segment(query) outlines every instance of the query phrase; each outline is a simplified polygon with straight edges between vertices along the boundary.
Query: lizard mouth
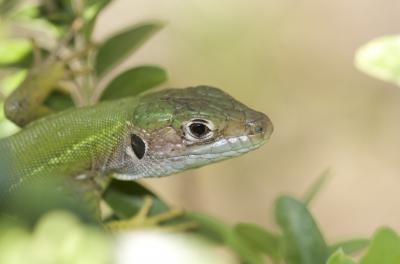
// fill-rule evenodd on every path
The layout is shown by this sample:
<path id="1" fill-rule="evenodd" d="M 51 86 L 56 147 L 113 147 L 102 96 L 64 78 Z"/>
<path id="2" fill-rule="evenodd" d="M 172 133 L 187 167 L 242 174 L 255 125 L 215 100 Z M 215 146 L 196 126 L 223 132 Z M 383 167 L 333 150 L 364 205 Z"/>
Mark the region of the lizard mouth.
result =
<path id="1" fill-rule="evenodd" d="M 258 134 L 238 136 L 219 139 L 219 140 L 206 146 L 201 146 L 195 147 L 191 149 L 190 153 L 187 154 L 170 157 L 167 159 L 174 160 L 178 160 L 184 158 L 190 160 L 207 160 L 211 162 L 209 163 L 216 161 L 232 157 L 235 157 L 256 149 L 263 145 L 267 141 L 262 132 Z"/>

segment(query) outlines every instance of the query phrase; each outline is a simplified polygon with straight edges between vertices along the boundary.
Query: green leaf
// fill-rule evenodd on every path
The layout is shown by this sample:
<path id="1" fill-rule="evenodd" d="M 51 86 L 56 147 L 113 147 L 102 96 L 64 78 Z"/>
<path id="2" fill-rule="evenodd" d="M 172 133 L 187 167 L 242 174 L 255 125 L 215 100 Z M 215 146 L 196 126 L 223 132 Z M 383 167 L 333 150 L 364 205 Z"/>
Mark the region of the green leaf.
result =
<path id="1" fill-rule="evenodd" d="M 18 5 L 20 4 L 21 0 L 1 0 L 0 3 L 0 15 L 3 16 L 8 14 L 15 10 Z"/>
<path id="2" fill-rule="evenodd" d="M 75 105 L 72 99 L 69 95 L 68 95 L 57 90 L 52 92 L 46 100 L 45 99 L 44 105 L 48 106 L 51 109 L 57 112 L 66 110 L 75 106 Z"/>
<path id="3" fill-rule="evenodd" d="M 362 250 L 366 248 L 369 244 L 369 240 L 365 239 L 352 239 L 354 240 L 350 240 L 337 243 L 331 246 L 330 247 L 330 252 L 335 252 L 340 249 L 346 254 L 352 254 Z"/>
<path id="4" fill-rule="evenodd" d="M 275 210 L 275 214 L 276 220 L 283 232 L 284 237 L 283 239 L 284 243 L 286 260 L 288 264 L 318 264 L 325 263 L 328 257 L 329 251 L 325 241 L 315 221 L 305 205 L 299 201 L 289 196 L 282 196 L 276 201 Z"/>
<path id="5" fill-rule="evenodd" d="M 378 230 L 372 239 L 371 244 L 365 256 L 361 259 L 360 264 L 396 264 L 400 263 L 400 237 L 392 230 L 388 228 L 383 228 Z"/>
<path id="6" fill-rule="evenodd" d="M 224 243 L 225 237 L 227 237 L 230 231 L 231 227 L 230 227 L 221 221 L 215 218 L 201 213 L 192 212 L 188 212 L 185 214 L 185 218 L 190 221 L 196 221 L 201 226 L 195 232 L 204 236 L 208 239 L 218 243 Z"/>
<path id="7" fill-rule="evenodd" d="M 19 70 L 9 75 L 0 81 L 0 88 L 3 93 L 7 95 L 8 95 L 17 88 L 23 82 L 27 75 L 27 71 L 25 70 Z"/>
<path id="8" fill-rule="evenodd" d="M 358 69 L 376 78 L 386 81 L 392 82 L 400 86 L 400 35 L 393 35 L 391 36 L 386 36 L 377 38 L 369 42 L 363 46 L 358 49 L 355 56 L 355 64 Z"/>
<path id="9" fill-rule="evenodd" d="M 330 175 L 330 170 L 328 169 L 324 171 L 323 171 L 317 180 L 306 193 L 303 199 L 304 202 L 308 207 L 310 204 L 318 194 L 328 179 Z"/>
<path id="10" fill-rule="evenodd" d="M 75 14 L 72 1 L 68 0 L 44 0 L 46 1 L 41 1 L 41 5 L 39 7 L 39 13 L 40 11 L 39 17 L 45 18 L 47 20 L 51 23 L 56 26 L 69 26 L 75 18 Z"/>
<path id="11" fill-rule="evenodd" d="M 153 215 L 161 213 L 168 211 L 169 207 L 162 201 L 153 193 L 138 183 L 134 181 L 119 181 L 114 179 L 109 186 L 105 192 L 102 197 L 106 202 L 113 210 L 119 219 L 125 219 L 129 218 L 133 216 L 139 211 L 143 204 L 143 198 L 148 195 L 152 196 L 153 200 L 153 205 L 150 211 L 149 215 Z"/>
<path id="12" fill-rule="evenodd" d="M 275 263 L 278 263 L 281 258 L 280 249 L 280 237 L 277 235 L 272 233 L 257 225 L 253 224 L 237 224 L 234 229 L 235 233 L 252 248 L 258 252 L 264 253 L 269 256 L 273 259 Z"/>
<path id="13" fill-rule="evenodd" d="M 159 67 L 155 66 L 140 66 L 128 70 L 122 73 L 112 80 L 107 86 L 104 91 L 102 95 L 101 100 L 108 100 L 121 98 L 131 96 L 135 96 L 162 83 L 166 81 L 167 77 L 166 71 Z"/>
<path id="14" fill-rule="evenodd" d="M 39 6 L 33 3 L 32 4 L 24 3 L 25 4 L 16 10 L 16 12 L 12 15 L 12 19 L 16 21 L 26 20 L 30 19 L 34 19 L 38 17 L 40 12 L 39 10 Z"/>
<path id="15" fill-rule="evenodd" d="M 98 16 L 103 9 L 109 5 L 112 1 L 113 0 L 87 0 L 89 1 L 85 1 L 85 9 L 83 15 L 83 19 L 84 17 L 85 24 L 82 30 L 85 36 L 88 41 L 91 37 Z"/>
<path id="16" fill-rule="evenodd" d="M 200 228 L 206 230 L 222 241 L 228 246 L 246 263 L 256 264 L 260 264 L 265 263 L 262 258 L 257 252 L 247 245 L 247 243 L 238 236 L 231 227 L 219 220 L 215 218 L 199 213 L 186 213 L 186 219 L 195 221 L 200 224 Z"/>
<path id="17" fill-rule="evenodd" d="M 103 43 L 99 48 L 98 52 L 96 56 L 95 67 L 97 75 L 101 77 L 102 76 L 135 51 L 150 37 L 156 32 L 162 28 L 162 23 L 143 23 L 145 24 L 136 25 L 125 30 L 112 36 Z"/>
<path id="18" fill-rule="evenodd" d="M 32 46 L 29 40 L 21 39 L 2 39 L 0 42 L 0 67 L 13 67 L 17 66 L 21 64 L 27 64 L 27 60 L 32 57 Z"/>
<path id="19" fill-rule="evenodd" d="M 350 258 L 345 255 L 343 251 L 340 250 L 336 252 L 328 259 L 327 264 L 355 264 L 357 263 Z M 376 264 L 378 264 L 377 262 Z"/>
<path id="20" fill-rule="evenodd" d="M 16 217 L 22 220 L 28 224 L 33 224 L 44 214 L 52 210 L 67 210 L 75 214 L 85 221 L 94 224 L 98 224 L 98 221 L 93 213 L 93 209 L 92 204 L 82 202 L 83 195 L 77 194 L 75 189 L 73 190 L 72 186 L 65 186 L 58 174 L 50 179 L 46 179 L 46 184 L 43 184 L 43 181 L 39 180 L 32 180 L 29 185 L 24 185 L 16 189 L 12 192 L 4 193 L 4 188 L 7 188 L 6 184 L 0 185 L 0 198 L 2 202 L 0 204 L 0 214 L 5 214 Z M 0 177 L 3 177 L 10 169 L 8 164 L 2 164 L 0 160 L 1 173 Z M 61 190 L 58 186 L 63 186 Z"/>

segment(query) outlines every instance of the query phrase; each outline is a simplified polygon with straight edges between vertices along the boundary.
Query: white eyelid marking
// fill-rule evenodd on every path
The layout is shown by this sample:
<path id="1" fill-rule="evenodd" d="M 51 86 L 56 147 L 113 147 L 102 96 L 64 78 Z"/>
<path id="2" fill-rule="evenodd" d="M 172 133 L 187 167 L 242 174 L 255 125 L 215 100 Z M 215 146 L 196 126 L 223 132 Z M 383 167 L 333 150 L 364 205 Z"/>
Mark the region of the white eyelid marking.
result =
<path id="1" fill-rule="evenodd" d="M 131 145 L 127 145 L 125 151 L 125 152 L 132 160 L 136 161 L 140 160 L 136 155 L 133 150 Z M 143 142 L 145 146 L 145 156 L 148 150 L 148 146 L 146 141 L 144 141 L 141 137 L 141 139 Z"/>
<path id="2" fill-rule="evenodd" d="M 131 156 L 132 160 L 137 160 L 137 158 L 130 145 L 129 144 L 126 148 L 126 153 L 130 158 Z"/>

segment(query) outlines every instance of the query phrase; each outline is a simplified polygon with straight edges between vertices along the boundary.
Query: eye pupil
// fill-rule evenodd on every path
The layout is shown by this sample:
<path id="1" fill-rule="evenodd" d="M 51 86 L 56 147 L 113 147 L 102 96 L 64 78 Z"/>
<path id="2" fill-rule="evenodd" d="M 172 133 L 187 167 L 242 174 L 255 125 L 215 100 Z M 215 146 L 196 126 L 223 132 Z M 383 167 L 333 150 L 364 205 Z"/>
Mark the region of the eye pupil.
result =
<path id="1" fill-rule="evenodd" d="M 189 127 L 191 132 L 195 137 L 200 138 L 207 134 L 210 130 L 205 124 L 199 123 L 192 123 Z"/>

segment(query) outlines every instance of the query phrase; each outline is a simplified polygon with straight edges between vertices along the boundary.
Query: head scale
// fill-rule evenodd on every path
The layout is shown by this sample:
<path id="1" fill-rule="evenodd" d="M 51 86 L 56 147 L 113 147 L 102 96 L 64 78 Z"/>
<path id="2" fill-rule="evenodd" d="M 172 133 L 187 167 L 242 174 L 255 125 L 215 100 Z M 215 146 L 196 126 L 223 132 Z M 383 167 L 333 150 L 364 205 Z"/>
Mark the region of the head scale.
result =
<path id="1" fill-rule="evenodd" d="M 205 86 L 199 86 L 182 89 L 171 89 L 153 93 L 142 97 L 134 112 L 129 141 L 121 145 L 118 159 L 124 161 L 114 170 L 119 174 L 118 178 L 128 180 L 144 177 L 162 176 L 201 166 L 218 161 L 237 156 L 260 147 L 269 137 L 273 131 L 272 123 L 266 115 L 260 112 L 254 111 L 217 88 Z"/>

